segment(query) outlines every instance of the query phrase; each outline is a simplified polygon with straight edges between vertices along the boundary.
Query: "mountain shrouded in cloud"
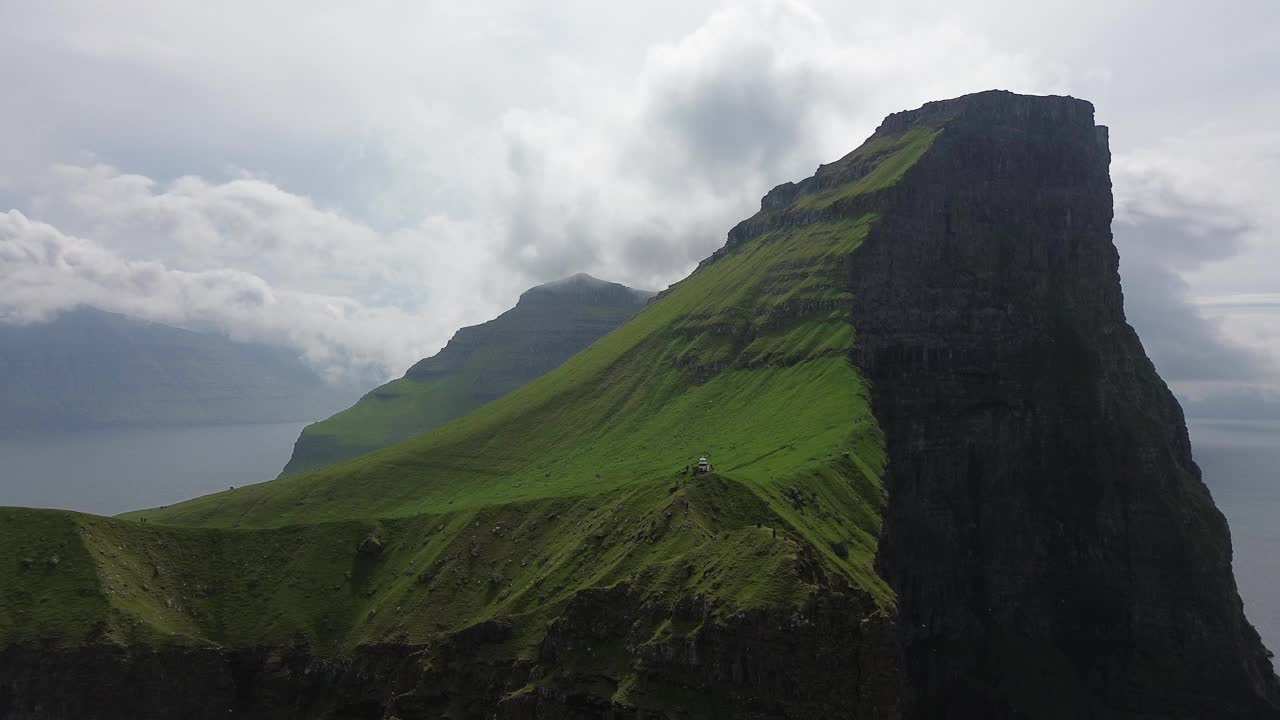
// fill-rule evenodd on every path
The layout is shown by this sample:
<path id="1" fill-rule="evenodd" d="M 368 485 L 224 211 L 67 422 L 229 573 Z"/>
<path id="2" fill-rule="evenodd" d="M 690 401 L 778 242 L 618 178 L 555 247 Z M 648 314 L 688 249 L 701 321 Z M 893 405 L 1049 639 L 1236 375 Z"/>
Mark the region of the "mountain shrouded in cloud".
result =
<path id="1" fill-rule="evenodd" d="M 52 432 L 129 427 L 151 428 L 196 425 L 303 421 L 324 415 L 348 401 L 357 391 L 348 386 L 335 386 L 327 382 L 289 350 L 265 345 L 238 343 L 217 335 L 193 332 L 88 308 L 79 308 L 59 313 L 47 323 L 25 325 L 0 324 L 0 435 L 25 437 Z"/>
<path id="2" fill-rule="evenodd" d="M 68 235 L 49 225 L 32 221 L 15 211 L 0 216 L 0 319 L 11 324 L 33 324 L 53 318 L 58 311 L 84 305 L 168 324 L 216 329 L 237 339 L 288 345 L 298 349 L 315 368 L 338 380 L 380 375 L 390 361 L 413 356 L 413 340 L 398 329 L 413 326 L 414 316 L 393 307 L 368 306 L 348 296 L 291 291 L 273 287 L 257 275 L 229 268 L 181 271 L 154 260 L 130 260 L 95 241 Z M 408 347 L 395 346 L 396 337 L 404 338 Z"/>
<path id="3" fill-rule="evenodd" d="M 283 474 L 289 474 L 330 464 L 382 448 L 460 416 L 502 396 L 560 365 L 637 313 L 652 294 L 579 274 L 535 287 L 523 293 L 516 306 L 484 324 L 460 329 L 437 355 L 416 362 L 403 377 L 369 391 L 355 405 L 327 419 L 304 428 Z"/>

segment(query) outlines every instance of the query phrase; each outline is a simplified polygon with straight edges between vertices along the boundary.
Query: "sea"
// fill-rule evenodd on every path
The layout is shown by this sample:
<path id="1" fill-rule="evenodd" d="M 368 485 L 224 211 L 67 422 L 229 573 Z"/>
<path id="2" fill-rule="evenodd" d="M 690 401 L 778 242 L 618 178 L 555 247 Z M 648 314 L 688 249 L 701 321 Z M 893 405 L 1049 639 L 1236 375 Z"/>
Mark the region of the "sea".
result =
<path id="1" fill-rule="evenodd" d="M 1227 518 L 1232 534 L 1234 571 L 1247 616 L 1259 632 L 1268 648 L 1280 655 L 1280 422 L 1209 420 L 1190 418 L 1188 422 L 1194 457 L 1218 507 Z"/>
<path id="2" fill-rule="evenodd" d="M 285 466 L 303 423 L 182 428 L 88 431 L 25 439 L 0 439 L 0 504 L 58 508 L 110 515 L 134 509 L 164 505 L 227 488 L 272 479 Z M 1280 653 L 1280 423 L 1190 419 L 1189 424 L 1196 459 L 1217 504 L 1227 518 L 1232 532 L 1235 573 L 1247 614 L 1269 648 Z"/>
<path id="3" fill-rule="evenodd" d="M 305 423 L 229 425 L 153 429 L 118 429 L 69 432 L 25 438 L 0 438 L 0 506 L 9 505 L 66 509 L 105 515 L 168 504 L 241 485 L 274 479 L 282 470 Z"/>

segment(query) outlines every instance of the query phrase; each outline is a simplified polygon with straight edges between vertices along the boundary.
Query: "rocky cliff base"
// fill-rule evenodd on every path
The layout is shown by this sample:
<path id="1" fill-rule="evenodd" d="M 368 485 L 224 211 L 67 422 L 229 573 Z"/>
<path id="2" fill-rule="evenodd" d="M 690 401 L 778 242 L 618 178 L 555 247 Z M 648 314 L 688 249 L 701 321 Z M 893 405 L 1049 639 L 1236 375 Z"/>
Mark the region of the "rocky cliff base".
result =
<path id="1" fill-rule="evenodd" d="M 508 623 L 486 622 L 426 645 L 364 646 L 346 658 L 315 658 L 303 647 L 251 648 L 136 647 L 24 643 L 0 650 L 0 716 L 7 719 L 180 717 L 196 720 L 219 718 L 322 718 L 365 720 L 428 718 L 579 719 L 598 718 L 897 718 L 901 691 L 892 624 L 856 595 L 833 590 L 816 596 L 795 612 L 751 612 L 721 620 L 712 618 L 707 607 L 689 599 L 667 607 L 642 606 L 626 587 L 578 594 L 550 625 L 534 659 L 511 659 L 511 642 L 517 629 Z M 662 624 L 672 629 L 665 639 L 655 640 L 652 630 Z"/>

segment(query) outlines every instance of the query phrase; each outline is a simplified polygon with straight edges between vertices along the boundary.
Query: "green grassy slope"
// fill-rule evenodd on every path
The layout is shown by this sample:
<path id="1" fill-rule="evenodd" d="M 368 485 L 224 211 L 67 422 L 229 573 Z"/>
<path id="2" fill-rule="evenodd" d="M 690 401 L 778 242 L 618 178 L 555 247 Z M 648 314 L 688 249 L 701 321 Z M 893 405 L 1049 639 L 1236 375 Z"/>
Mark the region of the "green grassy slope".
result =
<path id="1" fill-rule="evenodd" d="M 879 439 L 857 374 L 846 359 L 853 337 L 842 308 L 848 301 L 837 284 L 844 257 L 865 236 L 871 217 L 807 226 L 758 237 L 699 271 L 618 329 L 552 372 L 482 409 L 402 444 L 337 465 L 140 514 L 155 522 L 231 527 L 272 526 L 355 517 L 390 517 L 551 496 L 594 494 L 637 482 L 663 482 L 706 451 L 722 473 L 758 483 L 827 464 L 838 453 L 852 449 L 873 476 L 879 467 Z"/>
<path id="2" fill-rule="evenodd" d="M 102 641 L 236 645 L 301 642 L 321 653 L 339 653 L 361 644 L 385 641 L 418 642 L 489 619 L 517 617 L 530 621 L 509 650 L 515 656 L 529 652 L 540 630 L 579 589 L 631 582 L 653 598 L 703 595 L 721 616 L 757 607 L 789 606 L 803 601 L 812 585 L 796 578 L 813 553 L 806 540 L 793 535 L 796 520 L 815 536 L 846 537 L 850 517 L 865 512 L 865 500 L 835 469 L 795 483 L 800 504 L 778 510 L 742 484 L 715 475 L 672 486 L 643 484 L 602 497 L 561 497 L 374 522 L 346 521 L 246 531 L 150 525 L 57 511 L 14 509 L 0 510 L 0 564 L 6 576 L 0 587 L 0 642 L 49 637 Z M 833 555 L 829 563 L 856 573 L 855 560 Z M 381 553 L 362 553 L 358 549 L 367 538 L 378 538 Z"/>
<path id="3" fill-rule="evenodd" d="M 852 299 L 844 285 L 850 256 L 876 219 L 868 194 L 891 184 L 893 178 L 851 194 L 843 187 L 886 165 L 900 178 L 917 143 L 903 142 L 843 158 L 846 170 L 800 186 L 791 210 L 816 193 L 845 192 L 807 222 L 773 222 L 781 210 L 764 210 L 736 230 L 729 245 L 629 321 L 555 370 L 474 412 L 396 445 L 339 464 L 112 520 L 58 513 L 9 510 L 10 553 L 45 554 L 57 543 L 76 548 L 76 563 L 47 571 L 0 556 L 1 634 L 59 628 L 56 608 L 40 623 L 41 599 L 65 594 L 65 573 L 95 606 L 68 610 L 65 627 L 73 635 L 107 612 L 104 632 L 121 637 L 165 635 L 197 642 L 240 643 L 304 638 L 312 647 L 338 649 L 376 640 L 419 640 L 493 617 L 512 618 L 521 629 L 512 653 L 527 653 L 547 620 L 578 590 L 624 583 L 654 597 L 703 595 L 720 614 L 751 607 L 793 607 L 819 582 L 838 576 L 888 606 L 892 595 L 872 567 L 884 498 L 882 437 L 867 404 L 866 387 L 848 358 L 856 338 L 847 318 Z M 712 476 L 692 476 L 685 469 L 705 452 L 716 466 Z M 366 537 L 378 539 L 380 555 L 357 550 Z M 148 582 L 148 568 L 164 568 Z"/>
<path id="4" fill-rule="evenodd" d="M 405 378 L 399 378 L 380 386 L 364 396 L 354 405 L 324 420 L 307 426 L 295 445 L 295 450 L 281 475 L 286 475 L 338 462 L 392 444 L 415 433 L 438 425 L 462 414 L 468 409 L 468 385 L 475 380 L 473 374 L 453 382 L 443 379 L 424 382 Z"/>
<path id="5" fill-rule="evenodd" d="M 404 376 L 372 390 L 350 408 L 305 428 L 282 475 L 329 465 L 387 446 L 456 418 L 517 388 L 558 365 L 634 315 L 651 294 L 582 274 L 536 287 L 523 294 L 518 304 L 492 321 L 459 330 L 441 352 L 414 365 Z"/>

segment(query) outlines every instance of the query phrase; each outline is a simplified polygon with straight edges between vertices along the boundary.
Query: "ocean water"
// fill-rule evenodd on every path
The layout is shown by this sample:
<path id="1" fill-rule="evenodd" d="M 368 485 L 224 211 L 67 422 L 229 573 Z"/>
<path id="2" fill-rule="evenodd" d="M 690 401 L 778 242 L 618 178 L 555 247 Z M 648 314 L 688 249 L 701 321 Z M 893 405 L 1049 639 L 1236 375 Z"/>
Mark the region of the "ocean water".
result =
<path id="1" fill-rule="evenodd" d="M 1247 616 L 1259 632 L 1268 648 L 1280 654 L 1280 423 L 1199 420 L 1189 419 L 1194 456 L 1217 505 L 1226 517 L 1231 528 L 1235 576 Z"/>
<path id="2" fill-rule="evenodd" d="M 0 504 L 76 510 L 106 515 L 172 503 L 228 488 L 273 479 L 282 470 L 305 423 L 238 425 L 161 429 L 138 429 L 77 432 L 20 439 L 0 439 Z"/>
<path id="3" fill-rule="evenodd" d="M 227 488 L 274 478 L 287 461 L 303 423 L 287 423 L 152 430 L 120 430 L 74 433 L 24 440 L 0 440 L 0 504 L 60 508 L 107 514 L 171 503 Z M 1280 423 L 1190 420 L 1194 452 L 1208 486 L 1231 527 L 1236 578 L 1249 617 L 1270 649 L 1280 652 Z"/>

